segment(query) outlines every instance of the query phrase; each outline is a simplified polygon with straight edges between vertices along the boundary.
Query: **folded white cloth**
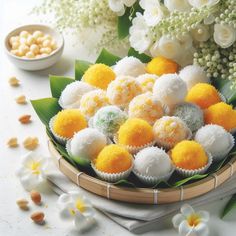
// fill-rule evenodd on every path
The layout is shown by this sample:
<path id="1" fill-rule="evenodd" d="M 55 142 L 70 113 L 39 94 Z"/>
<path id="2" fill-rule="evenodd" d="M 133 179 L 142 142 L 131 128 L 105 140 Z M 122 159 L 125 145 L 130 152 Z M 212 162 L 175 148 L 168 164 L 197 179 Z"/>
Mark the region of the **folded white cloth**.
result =
<path id="1" fill-rule="evenodd" d="M 95 208 L 99 209 L 101 211 L 110 218 L 122 226 L 126 228 L 131 231 L 139 232 L 149 228 L 154 224 L 162 224 L 165 218 L 179 210 L 180 206 L 184 203 L 188 203 L 194 206 L 199 206 L 231 195 L 236 192 L 236 174 L 229 180 L 221 186 L 214 190 L 206 194 L 196 198 L 187 201 L 169 204 L 159 205 L 150 205 L 134 204 L 124 203 L 116 201 L 110 200 L 104 198 L 93 194 L 79 187 L 73 183 L 65 176 L 58 170 L 54 167 L 52 172 L 48 173 L 48 179 L 50 182 L 54 191 L 59 194 L 63 192 L 67 192 L 73 190 L 81 191 L 83 194 L 89 198 Z"/>

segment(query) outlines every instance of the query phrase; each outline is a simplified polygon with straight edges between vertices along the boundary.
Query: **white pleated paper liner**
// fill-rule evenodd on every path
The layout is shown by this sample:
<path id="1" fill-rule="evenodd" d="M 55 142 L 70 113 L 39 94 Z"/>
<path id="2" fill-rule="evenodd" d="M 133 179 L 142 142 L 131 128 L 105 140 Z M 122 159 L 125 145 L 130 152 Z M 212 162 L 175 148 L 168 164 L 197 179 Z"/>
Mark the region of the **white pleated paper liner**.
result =
<path id="1" fill-rule="evenodd" d="M 174 147 L 177 143 L 168 143 L 161 140 L 156 139 L 156 143 L 158 147 L 160 147 L 164 148 L 168 150 Z M 192 134 L 191 130 L 187 127 L 187 133 L 188 131 L 186 139 L 183 139 L 186 140 L 190 140 L 192 138 Z M 183 141 L 184 140 L 179 140 L 178 142 Z"/>
<path id="2" fill-rule="evenodd" d="M 50 130 L 55 138 L 60 144 L 65 145 L 66 143 L 69 139 L 70 138 L 66 138 L 59 135 L 54 132 L 53 128 L 53 124 L 55 120 L 56 115 L 52 117 L 49 122 L 49 126 Z"/>
<path id="3" fill-rule="evenodd" d="M 101 179 L 106 181 L 109 182 L 113 183 L 123 179 L 129 178 L 128 177 L 130 174 L 133 168 L 133 162 L 131 166 L 128 170 L 127 170 L 123 172 L 117 173 L 106 173 L 98 170 L 92 162 L 91 161 L 91 166 L 95 172 L 97 176 Z"/>
<path id="4" fill-rule="evenodd" d="M 150 142 L 144 145 L 135 147 L 136 146 L 131 146 L 127 145 L 119 144 L 118 140 L 117 135 L 114 135 L 114 142 L 119 145 L 123 147 L 127 150 L 132 154 L 136 154 L 137 153 L 141 150 L 147 147 L 154 146 L 155 142 L 155 141 Z"/>
<path id="5" fill-rule="evenodd" d="M 150 186 L 153 186 L 161 182 L 162 181 L 168 181 L 172 175 L 175 170 L 175 167 L 173 166 L 170 172 L 165 175 L 161 176 L 150 176 L 144 175 L 138 172 L 137 170 L 133 169 L 133 172 L 138 179 L 143 183 Z"/>
<path id="6" fill-rule="evenodd" d="M 175 169 L 177 173 L 185 177 L 190 177 L 198 174 L 202 174 L 206 173 L 206 172 L 211 165 L 213 161 L 213 158 L 211 154 L 209 153 L 207 153 L 208 159 L 208 163 L 204 166 L 200 168 L 193 170 L 185 169 L 175 166 Z"/>
<path id="7" fill-rule="evenodd" d="M 234 147 L 235 143 L 235 142 L 234 138 L 232 134 L 228 133 L 231 145 L 230 143 L 230 145 L 227 149 L 221 152 L 219 152 L 216 154 L 211 153 L 213 158 L 213 161 L 219 161 L 223 159 L 229 154 L 230 150 Z"/>

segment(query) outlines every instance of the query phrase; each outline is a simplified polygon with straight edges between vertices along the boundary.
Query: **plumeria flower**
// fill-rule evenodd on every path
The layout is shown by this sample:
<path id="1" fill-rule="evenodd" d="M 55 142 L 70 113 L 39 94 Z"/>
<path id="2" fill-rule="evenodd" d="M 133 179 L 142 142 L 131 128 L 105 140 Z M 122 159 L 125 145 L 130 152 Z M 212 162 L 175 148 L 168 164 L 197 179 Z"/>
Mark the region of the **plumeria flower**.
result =
<path id="1" fill-rule="evenodd" d="M 157 25 L 157 23 L 165 16 L 163 8 L 160 3 L 159 0 L 140 0 L 140 5 L 144 10 L 144 18 L 148 26 L 153 26 Z"/>
<path id="2" fill-rule="evenodd" d="M 137 1 L 135 0 L 109 0 L 109 6 L 111 10 L 115 12 L 118 16 L 122 16 L 125 12 L 126 7 L 130 7 Z"/>
<path id="3" fill-rule="evenodd" d="M 205 25 L 198 25 L 196 28 L 191 31 L 191 36 L 192 34 L 193 39 L 199 42 L 203 42 L 207 41 L 210 37 L 210 33 L 209 26 Z"/>
<path id="4" fill-rule="evenodd" d="M 201 211 L 195 212 L 193 208 L 190 205 L 186 204 L 181 207 L 181 213 L 178 214 L 173 217 L 172 222 L 174 226 L 174 227 L 178 229 L 180 235 L 185 236 L 206 236 L 209 234 L 209 230 L 207 224 L 209 220 L 209 213 L 205 211 Z"/>
<path id="5" fill-rule="evenodd" d="M 80 231 L 84 231 L 91 227 L 94 223 L 94 219 L 95 211 L 90 202 L 82 195 L 79 192 L 75 191 L 71 191 L 67 193 L 69 194 L 62 194 L 58 199 L 57 203 L 60 210 L 60 214 L 63 219 L 73 220 L 74 225 L 77 230 Z"/>
<path id="6" fill-rule="evenodd" d="M 196 8 L 200 8 L 204 6 L 212 6 L 217 4 L 220 0 L 188 0 L 188 1 L 192 6 Z"/>
<path id="7" fill-rule="evenodd" d="M 231 46 L 236 40 L 236 29 L 235 29 L 229 25 L 223 24 L 225 25 L 219 24 L 215 24 L 214 27 L 214 39 L 217 44 L 221 47 L 223 48 L 227 48 Z"/>
<path id="8" fill-rule="evenodd" d="M 150 34 L 149 29 L 143 16 L 141 13 L 137 13 L 135 18 L 133 19 L 132 24 L 132 25 L 129 30 L 130 37 L 129 38 L 130 43 L 133 48 L 140 53 L 142 53 L 149 48 L 150 45 L 152 40 Z"/>
<path id="9" fill-rule="evenodd" d="M 44 182 L 45 182 L 46 178 L 45 173 L 47 171 L 48 165 L 48 159 L 34 152 L 30 152 L 23 156 L 20 168 L 17 170 L 16 174 L 19 178 L 21 183 L 25 189 L 29 191 L 36 188 Z"/>
<path id="10" fill-rule="evenodd" d="M 191 5 L 189 4 L 188 0 L 164 0 L 164 4 L 168 9 L 171 12 L 175 11 L 175 10 L 183 12 L 185 11 L 189 11 L 191 9 Z"/>

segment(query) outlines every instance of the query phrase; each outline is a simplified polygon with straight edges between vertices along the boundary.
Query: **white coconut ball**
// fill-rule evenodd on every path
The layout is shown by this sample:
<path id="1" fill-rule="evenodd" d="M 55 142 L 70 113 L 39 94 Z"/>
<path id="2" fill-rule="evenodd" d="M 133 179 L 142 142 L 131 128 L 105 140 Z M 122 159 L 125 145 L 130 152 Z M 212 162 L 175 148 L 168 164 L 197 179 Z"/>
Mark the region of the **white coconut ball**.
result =
<path id="1" fill-rule="evenodd" d="M 157 147 L 147 147 L 138 152 L 135 157 L 134 164 L 134 170 L 140 174 L 146 176 L 160 177 L 166 175 L 170 173 L 172 169 L 172 166 L 171 161 L 167 153 L 163 150 Z"/>
<path id="2" fill-rule="evenodd" d="M 179 103 L 184 101 L 185 98 L 187 94 L 187 87 L 185 82 L 176 74 L 164 74 L 157 80 L 156 81 L 153 87 L 153 97 L 158 100 L 164 105 L 168 106 L 170 108 Z"/>
<path id="3" fill-rule="evenodd" d="M 205 125 L 196 132 L 195 137 L 195 141 L 201 144 L 207 152 L 211 153 L 214 159 L 215 160 L 219 160 L 228 154 L 231 148 L 233 147 L 234 143 L 233 136 L 222 127 L 218 125 Z"/>
<path id="4" fill-rule="evenodd" d="M 79 158 L 87 160 L 91 160 L 97 157 L 97 156 L 101 150 L 105 147 L 107 143 L 107 139 L 105 135 L 96 129 L 92 128 L 85 128 L 74 135 L 67 146 L 68 151 L 71 156 L 76 160 L 76 158 Z"/>
<path id="5" fill-rule="evenodd" d="M 185 67 L 180 71 L 179 75 L 182 80 L 186 83 L 188 90 L 189 90 L 195 85 L 198 83 L 209 83 L 209 79 L 203 69 L 203 68 L 197 65 L 190 65 Z"/>
<path id="6" fill-rule="evenodd" d="M 119 61 L 117 63 L 114 67 L 114 71 L 117 76 L 125 75 L 130 76 L 136 77 L 142 74 L 145 74 L 145 64 L 143 63 L 138 59 L 132 56 L 128 57 L 129 56 L 125 57 Z"/>
<path id="7" fill-rule="evenodd" d="M 95 89 L 95 88 L 88 84 L 84 82 L 78 81 L 74 82 L 73 82 L 67 85 L 64 90 L 63 90 L 59 99 L 59 104 L 62 108 L 66 109 L 73 108 L 79 108 L 80 104 L 81 97 L 86 93 Z"/>

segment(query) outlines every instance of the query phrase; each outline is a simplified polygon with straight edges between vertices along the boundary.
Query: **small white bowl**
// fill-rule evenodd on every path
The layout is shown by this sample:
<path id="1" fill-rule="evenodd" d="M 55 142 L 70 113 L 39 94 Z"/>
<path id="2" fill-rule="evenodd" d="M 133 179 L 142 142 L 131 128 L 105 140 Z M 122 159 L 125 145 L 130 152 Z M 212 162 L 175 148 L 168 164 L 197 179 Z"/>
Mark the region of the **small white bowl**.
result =
<path id="1" fill-rule="evenodd" d="M 60 58 L 62 54 L 64 47 L 64 38 L 59 32 L 52 28 L 46 25 L 37 24 L 33 24 L 31 25 L 25 25 L 17 28 L 13 30 L 6 36 L 5 41 L 5 51 L 10 61 L 16 66 L 22 69 L 32 71 L 40 70 L 45 69 L 51 66 L 57 62 Z M 24 30 L 30 32 L 32 32 L 38 30 L 42 31 L 43 33 L 51 35 L 54 40 L 56 41 L 57 45 L 57 49 L 50 54 L 50 55 L 40 58 L 33 58 L 31 59 L 18 57 L 11 53 L 11 47 L 9 41 L 9 40 L 12 36 L 16 36 L 20 34 L 20 32 Z"/>

